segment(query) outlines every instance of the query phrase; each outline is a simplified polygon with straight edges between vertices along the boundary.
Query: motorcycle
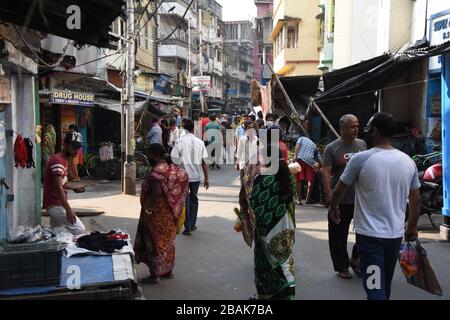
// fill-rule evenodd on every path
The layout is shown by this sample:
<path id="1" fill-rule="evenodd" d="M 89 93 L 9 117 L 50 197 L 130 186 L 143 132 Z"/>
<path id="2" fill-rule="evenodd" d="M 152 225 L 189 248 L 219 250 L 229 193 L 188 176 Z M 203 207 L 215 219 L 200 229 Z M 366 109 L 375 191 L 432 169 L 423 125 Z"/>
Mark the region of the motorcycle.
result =
<path id="1" fill-rule="evenodd" d="M 439 155 L 433 154 L 431 158 L 427 156 L 427 159 L 434 159 L 436 163 L 433 164 L 427 168 L 423 171 L 419 172 L 419 178 L 421 186 L 420 188 L 421 198 L 421 215 L 427 214 L 431 223 L 434 228 L 437 228 L 432 219 L 432 214 L 442 214 L 443 200 L 442 165 Z M 409 206 L 408 204 L 406 214 L 406 222 L 409 215 Z M 424 166 L 418 166 L 419 170 Z"/>

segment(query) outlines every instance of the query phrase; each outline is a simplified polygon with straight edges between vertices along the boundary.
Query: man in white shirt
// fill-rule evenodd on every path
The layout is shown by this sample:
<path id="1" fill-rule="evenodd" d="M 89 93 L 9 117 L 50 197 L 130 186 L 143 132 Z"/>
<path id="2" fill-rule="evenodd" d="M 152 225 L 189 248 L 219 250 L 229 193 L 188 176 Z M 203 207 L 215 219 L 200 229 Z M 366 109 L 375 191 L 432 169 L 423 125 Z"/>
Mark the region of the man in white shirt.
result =
<path id="1" fill-rule="evenodd" d="M 389 300 L 391 291 L 391 284 L 397 262 L 403 235 L 407 241 L 415 241 L 418 235 L 417 224 L 421 212 L 420 191 L 420 184 L 416 165 L 409 156 L 391 146 L 391 138 L 396 133 L 397 124 L 392 115 L 385 113 L 377 113 L 369 121 L 365 130 L 367 146 L 372 149 L 354 155 L 348 163 L 332 196 L 330 205 L 329 216 L 336 224 L 341 223 L 341 217 L 338 205 L 350 186 L 355 182 L 355 208 L 354 219 L 356 234 L 356 243 L 359 255 L 364 288 L 369 300 Z M 405 214 L 408 198 L 409 198 L 409 217 L 406 233 L 404 229 Z"/>
<path id="2" fill-rule="evenodd" d="M 239 139 L 238 143 L 237 152 L 237 159 L 236 168 L 240 174 L 241 189 L 239 195 L 239 199 L 240 209 L 243 214 L 247 213 L 248 207 L 248 203 L 245 189 L 243 180 L 244 176 L 244 169 L 247 164 L 257 164 L 258 158 L 258 139 L 255 128 L 254 122 L 250 120 L 245 120 L 244 125 L 245 131 L 243 136 Z"/>
<path id="3" fill-rule="evenodd" d="M 208 170 L 206 161 L 204 160 L 208 159 L 208 154 L 203 141 L 194 136 L 194 121 L 187 119 L 184 123 L 185 134 L 183 136 L 175 145 L 171 153 L 171 158 L 174 163 L 179 165 L 189 173 L 189 193 L 186 205 L 186 215 L 184 235 L 191 235 L 191 232 L 197 230 L 196 223 L 198 211 L 198 190 L 203 176 L 205 189 L 209 188 Z"/>
<path id="4" fill-rule="evenodd" d="M 172 119 L 170 122 L 170 135 L 168 143 L 168 144 L 171 150 L 177 142 L 180 138 L 180 131 L 176 125 L 176 123 L 175 119 Z"/>

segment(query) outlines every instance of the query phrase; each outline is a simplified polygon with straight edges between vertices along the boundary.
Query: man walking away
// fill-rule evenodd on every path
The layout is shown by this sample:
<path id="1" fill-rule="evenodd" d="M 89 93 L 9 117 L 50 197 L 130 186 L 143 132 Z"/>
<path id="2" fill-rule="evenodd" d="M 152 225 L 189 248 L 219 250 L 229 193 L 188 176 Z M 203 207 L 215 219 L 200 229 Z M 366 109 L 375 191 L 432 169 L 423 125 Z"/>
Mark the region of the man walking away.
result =
<path id="1" fill-rule="evenodd" d="M 158 122 L 160 121 L 156 118 L 153 118 L 151 122 L 152 124 L 152 126 L 148 134 L 147 138 L 149 139 L 149 145 L 157 143 L 158 144 L 163 145 L 163 141 L 162 134 L 163 134 L 162 129 L 159 125 Z"/>
<path id="2" fill-rule="evenodd" d="M 311 203 L 311 196 L 313 185 L 315 180 L 316 172 L 318 169 L 318 149 L 316 145 L 313 141 L 306 137 L 300 137 L 297 142 L 295 149 L 295 153 L 297 160 L 301 167 L 301 172 L 296 175 L 296 182 L 297 186 L 298 196 L 297 204 L 302 205 L 302 182 L 307 180 L 307 190 L 306 203 L 309 204 Z"/>
<path id="3" fill-rule="evenodd" d="M 359 122 L 357 117 L 348 113 L 340 118 L 339 125 L 340 125 L 341 137 L 325 147 L 323 163 L 323 184 L 326 195 L 327 203 L 331 201 L 332 191 L 336 186 L 347 164 L 354 155 L 367 149 L 366 143 L 363 140 L 357 139 L 359 128 Z M 341 216 L 341 223 L 337 224 L 328 216 L 328 224 L 329 246 L 334 269 L 338 274 L 338 276 L 344 279 L 351 279 L 352 277 L 348 269 L 350 265 L 356 274 L 360 274 L 358 263 L 358 258 L 356 244 L 353 248 L 351 261 L 349 261 L 347 246 L 348 234 L 350 225 L 354 212 L 354 200 L 355 196 L 354 185 L 351 185 L 339 204 Z"/>
<path id="4" fill-rule="evenodd" d="M 180 165 L 183 169 L 187 171 L 189 176 L 189 194 L 186 203 L 186 214 L 184 235 L 191 235 L 191 232 L 197 229 L 196 224 L 198 209 L 198 193 L 203 171 L 204 181 L 204 186 L 206 190 L 209 188 L 208 169 L 205 160 L 209 157 L 203 141 L 194 136 L 194 124 L 192 120 L 189 119 L 184 122 L 184 128 L 186 132 L 180 140 L 175 145 L 171 153 L 172 161 L 176 164 Z"/>
<path id="5" fill-rule="evenodd" d="M 418 173 L 416 165 L 408 155 L 392 147 L 391 140 L 397 129 L 397 123 L 393 116 L 387 113 L 376 113 L 369 121 L 365 130 L 367 146 L 372 149 L 354 155 L 346 167 L 332 196 L 329 214 L 336 224 L 343 223 L 343 216 L 338 206 L 351 185 L 355 183 L 355 218 L 356 240 L 360 261 L 364 288 L 369 300 L 389 300 L 391 292 L 391 285 L 403 235 L 407 241 L 413 241 L 417 239 L 417 224 L 421 211 Z M 410 214 L 406 234 L 404 228 L 405 214 L 408 198 Z"/>
<path id="6" fill-rule="evenodd" d="M 242 214 L 246 214 L 249 206 L 247 198 L 246 190 L 244 184 L 245 166 L 249 164 L 257 164 L 258 156 L 258 139 L 253 121 L 247 119 L 244 123 L 245 131 L 244 136 L 240 138 L 237 149 L 237 153 L 236 160 L 237 158 L 236 168 L 240 174 L 240 179 L 241 187 L 239 197 L 240 210 Z"/>
<path id="7" fill-rule="evenodd" d="M 78 193 L 84 192 L 84 188 L 80 187 L 74 188 L 67 186 L 68 178 L 68 164 L 71 158 L 77 156 L 82 144 L 81 134 L 74 131 L 66 134 L 63 147 L 62 152 L 54 155 L 48 160 L 45 171 L 43 193 L 43 205 L 50 217 L 51 228 L 64 227 L 74 235 L 79 235 L 85 233 L 85 227 L 79 218 L 75 214 L 69 204 L 67 198 L 67 189 L 71 189 Z"/>
<path id="8" fill-rule="evenodd" d="M 217 122 L 215 114 L 209 117 L 210 121 L 205 127 L 204 132 L 204 138 L 206 146 L 211 145 L 215 146 L 211 151 L 211 159 L 210 163 L 211 169 L 221 169 L 220 165 L 215 161 L 221 158 L 221 145 L 222 145 L 220 141 L 216 141 L 216 136 L 220 135 L 220 126 Z M 217 157 L 215 156 L 217 152 Z"/>

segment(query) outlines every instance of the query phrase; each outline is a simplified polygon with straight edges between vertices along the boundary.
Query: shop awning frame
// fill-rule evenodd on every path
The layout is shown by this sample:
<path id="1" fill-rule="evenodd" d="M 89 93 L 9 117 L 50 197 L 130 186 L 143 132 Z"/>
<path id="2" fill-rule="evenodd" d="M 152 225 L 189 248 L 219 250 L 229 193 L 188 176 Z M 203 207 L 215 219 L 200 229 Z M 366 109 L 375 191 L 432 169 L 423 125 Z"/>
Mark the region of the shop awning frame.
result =
<path id="1" fill-rule="evenodd" d="M 308 118 L 319 108 L 323 119 L 327 124 L 326 114 L 332 110 L 358 97 L 372 95 L 376 92 L 385 88 L 388 83 L 403 76 L 413 64 L 433 56 L 443 54 L 450 52 L 450 41 L 437 46 L 429 46 L 428 42 L 424 41 L 420 41 L 401 52 L 393 53 L 388 53 L 354 65 L 327 73 L 319 77 L 319 81 L 313 76 L 291 77 L 283 77 L 279 78 L 281 83 L 290 99 L 294 101 L 296 112 L 291 112 L 291 109 L 283 110 L 292 120 L 299 119 L 302 109 L 305 110 L 304 106 L 307 107 L 303 115 Z M 279 84 L 275 84 L 273 96 L 280 96 L 282 90 Z"/>

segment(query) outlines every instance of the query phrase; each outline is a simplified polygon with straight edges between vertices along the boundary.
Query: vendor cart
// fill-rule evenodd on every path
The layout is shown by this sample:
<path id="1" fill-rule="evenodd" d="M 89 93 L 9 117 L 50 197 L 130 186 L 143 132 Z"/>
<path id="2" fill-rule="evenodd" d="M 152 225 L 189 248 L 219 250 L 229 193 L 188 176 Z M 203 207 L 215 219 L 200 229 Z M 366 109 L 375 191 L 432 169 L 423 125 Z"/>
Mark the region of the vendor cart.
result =
<path id="1" fill-rule="evenodd" d="M 122 254 L 104 255 L 62 256 L 61 261 L 61 276 L 59 286 L 9 288 L 0 290 L 0 299 L 3 300 L 99 300 L 132 300 L 138 298 L 140 295 L 136 280 L 134 265 L 132 255 L 128 253 Z"/>

